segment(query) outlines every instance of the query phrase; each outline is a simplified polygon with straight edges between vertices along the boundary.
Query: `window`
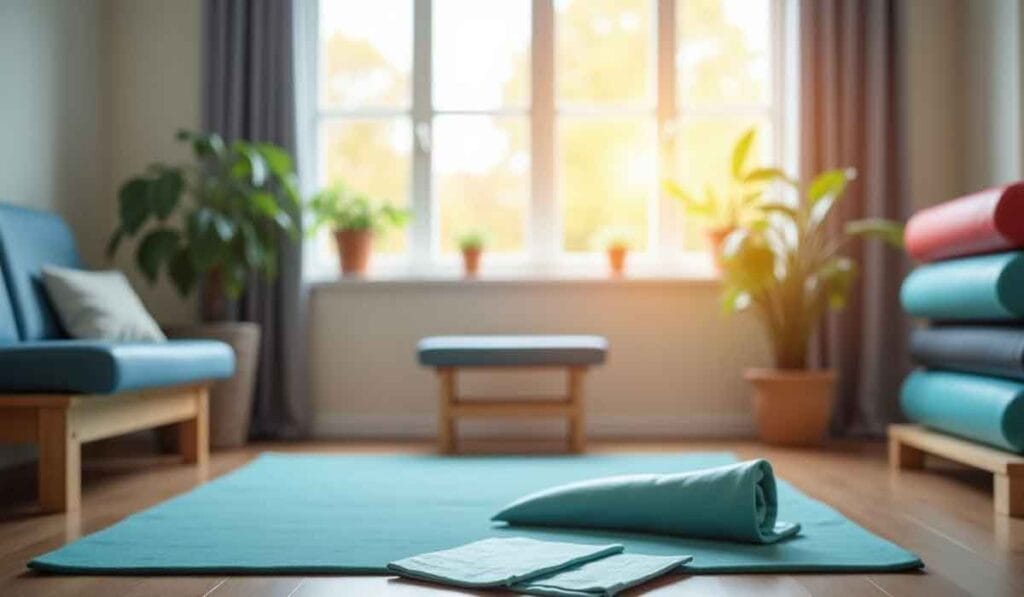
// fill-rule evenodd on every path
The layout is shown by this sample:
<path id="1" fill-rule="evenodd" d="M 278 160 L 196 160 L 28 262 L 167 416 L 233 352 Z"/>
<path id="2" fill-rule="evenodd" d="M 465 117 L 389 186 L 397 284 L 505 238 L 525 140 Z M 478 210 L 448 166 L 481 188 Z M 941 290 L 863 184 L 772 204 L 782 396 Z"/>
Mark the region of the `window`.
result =
<path id="1" fill-rule="evenodd" d="M 306 152 L 316 156 L 314 172 L 303 173 L 319 186 L 341 179 L 372 196 L 408 207 L 415 217 L 409 227 L 378 239 L 376 265 L 426 273 L 454 266 L 457 236 L 474 229 L 490 236 L 490 266 L 549 269 L 594 261 L 601 237 L 612 230 L 631 237 L 639 261 L 657 268 L 692 261 L 705 247 L 698 224 L 685 221 L 678 207 L 661 192 L 661 180 L 671 177 L 696 191 L 726 180 L 729 148 L 742 130 L 754 124 L 759 128 L 759 154 L 767 161 L 781 162 L 788 155 L 782 60 L 784 0 L 374 0 L 307 0 L 305 26 L 312 72 L 307 99 Z M 336 257 L 326 234 L 313 251 L 315 275 L 333 275 Z"/>

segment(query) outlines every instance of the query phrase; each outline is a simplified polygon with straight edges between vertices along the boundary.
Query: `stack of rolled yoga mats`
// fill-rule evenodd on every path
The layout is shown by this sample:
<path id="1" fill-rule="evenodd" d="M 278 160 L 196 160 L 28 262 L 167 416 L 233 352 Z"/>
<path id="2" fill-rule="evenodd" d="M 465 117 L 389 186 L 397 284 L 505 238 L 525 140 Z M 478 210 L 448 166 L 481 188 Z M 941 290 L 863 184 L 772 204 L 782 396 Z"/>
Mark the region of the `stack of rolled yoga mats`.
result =
<path id="1" fill-rule="evenodd" d="M 901 303 L 910 316 L 931 320 L 928 327 L 914 330 L 911 339 L 911 356 L 920 367 L 907 377 L 901 391 L 901 408 L 908 419 L 930 429 L 1009 452 L 1024 453 L 1024 182 L 979 192 L 925 209 L 914 215 L 907 224 L 904 241 L 909 255 L 922 264 L 907 277 L 901 289 Z M 1002 469 L 988 468 L 998 476 Z M 964 442 L 961 447 L 970 450 L 972 446 Z M 1007 454 L 1009 463 L 1018 459 Z"/>

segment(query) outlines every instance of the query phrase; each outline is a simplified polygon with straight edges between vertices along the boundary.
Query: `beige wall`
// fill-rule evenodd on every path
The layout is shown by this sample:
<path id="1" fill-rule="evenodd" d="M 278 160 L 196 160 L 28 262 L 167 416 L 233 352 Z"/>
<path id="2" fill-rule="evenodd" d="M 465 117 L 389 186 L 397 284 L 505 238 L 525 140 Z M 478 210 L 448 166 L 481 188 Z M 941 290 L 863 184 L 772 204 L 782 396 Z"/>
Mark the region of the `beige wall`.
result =
<path id="1" fill-rule="evenodd" d="M 900 65 L 904 89 L 903 114 L 907 129 L 906 148 L 908 190 L 915 206 L 923 207 L 986 187 L 1024 178 L 1024 3 L 1020 0 L 905 0 L 898 4 L 901 27 L 899 41 L 903 48 Z"/>
<path id="2" fill-rule="evenodd" d="M 201 125 L 200 101 L 201 0 L 104 0 L 102 6 L 104 53 L 102 77 L 104 93 L 105 153 L 104 192 L 96 209 L 105 216 L 102 227 L 106 235 L 116 224 L 116 191 L 125 180 L 142 171 L 148 164 L 156 161 L 177 162 L 189 159 L 188 147 L 173 138 L 179 128 L 199 129 Z M 182 301 L 166 281 L 154 288 L 150 287 L 132 265 L 132 253 L 126 245 L 119 256 L 118 265 L 130 274 L 146 305 L 163 325 L 191 322 L 195 315 L 195 301 Z"/>
<path id="3" fill-rule="evenodd" d="M 317 287 L 312 296 L 311 380 L 316 432 L 323 436 L 429 436 L 434 433 L 435 383 L 432 373 L 416 365 L 416 340 L 430 334 L 501 333 L 601 334 L 610 340 L 609 362 L 588 376 L 588 426 L 596 436 L 742 435 L 751 431 L 749 391 L 739 374 L 743 367 L 768 365 L 770 359 L 759 327 L 746 317 L 726 318 L 718 312 L 718 283 L 707 281 L 592 281 L 578 282 L 538 281 L 477 281 L 336 283 Z M 478 374 L 466 379 L 467 394 L 530 394 L 559 391 L 561 379 L 551 374 Z M 522 434 L 561 433 L 559 425 L 535 424 L 502 427 L 504 431 Z"/>
<path id="4" fill-rule="evenodd" d="M 100 144 L 100 110 L 98 1 L 10 0 L 0 3 L 0 183 L 0 201 L 59 211 L 71 221 L 84 246 L 89 246 L 93 237 L 95 205 L 100 192 L 102 159 L 95 153 Z"/>

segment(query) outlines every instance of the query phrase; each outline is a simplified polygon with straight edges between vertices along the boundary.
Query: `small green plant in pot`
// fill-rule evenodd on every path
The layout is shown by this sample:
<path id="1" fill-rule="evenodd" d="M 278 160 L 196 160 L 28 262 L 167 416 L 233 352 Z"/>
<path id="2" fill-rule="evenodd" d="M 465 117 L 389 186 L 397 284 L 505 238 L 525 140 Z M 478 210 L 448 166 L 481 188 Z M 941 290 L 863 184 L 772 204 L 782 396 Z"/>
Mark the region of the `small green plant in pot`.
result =
<path id="1" fill-rule="evenodd" d="M 762 324 L 770 340 L 775 361 L 775 369 L 748 369 L 744 375 L 755 387 L 755 413 L 760 437 L 771 444 L 812 444 L 822 441 L 831 416 L 835 371 L 808 369 L 809 340 L 827 311 L 843 309 L 857 274 L 857 264 L 845 254 L 850 242 L 859 237 L 875 237 L 895 247 L 902 246 L 902 224 L 882 219 L 870 219 L 848 222 L 837 232 L 826 223 L 855 174 L 851 168 L 823 172 L 802 189 L 795 205 L 783 202 L 765 202 L 758 205 L 756 214 L 736 229 L 725 239 L 723 247 L 723 307 L 726 312 L 750 310 Z"/>
<path id="2" fill-rule="evenodd" d="M 330 228 L 336 241 L 342 274 L 348 276 L 352 275 L 361 276 L 367 272 L 371 255 L 374 235 L 391 227 L 400 227 L 405 225 L 410 217 L 408 212 L 389 203 L 375 201 L 366 194 L 352 189 L 343 183 L 338 183 L 317 193 L 310 202 L 309 207 L 313 217 L 312 233 L 324 227 Z"/>
<path id="3" fill-rule="evenodd" d="M 665 191 L 682 205 L 686 215 L 703 223 L 709 247 L 717 267 L 721 269 L 721 246 L 726 236 L 753 217 L 757 217 L 757 203 L 762 200 L 766 185 L 774 181 L 788 179 L 780 169 L 752 166 L 750 154 L 755 145 L 758 132 L 753 127 L 744 131 L 737 139 L 732 149 L 729 167 L 729 181 L 721 188 L 705 187 L 703 197 L 686 189 L 683 184 L 670 180 L 664 182 Z"/>
<path id="4" fill-rule="evenodd" d="M 618 226 L 609 226 L 601 229 L 595 236 L 594 245 L 606 253 L 611 274 L 616 277 L 624 276 L 629 253 L 635 245 L 635 235 L 631 229 Z"/>
<path id="5" fill-rule="evenodd" d="M 180 131 L 176 137 L 191 146 L 195 161 L 181 165 L 152 164 L 145 172 L 125 182 L 119 192 L 119 223 L 110 240 L 107 253 L 112 257 L 125 239 L 139 239 L 135 247 L 135 265 L 152 284 L 165 273 L 183 298 L 199 288 L 202 325 L 167 331 L 174 336 L 218 338 L 232 346 L 236 355 L 236 376 L 213 385 L 210 396 L 210 440 L 214 448 L 237 446 L 246 442 L 259 343 L 260 327 L 252 323 L 226 321 L 231 301 L 239 297 L 254 274 L 273 277 L 278 269 L 278 251 L 282 238 L 296 242 L 302 214 L 292 159 L 284 149 L 270 144 L 239 141 L 228 144 L 215 134 Z"/>
<path id="6" fill-rule="evenodd" d="M 488 243 L 488 236 L 485 232 L 477 230 L 465 232 L 458 237 L 458 245 L 463 257 L 464 271 L 466 277 L 476 277 L 479 273 L 480 266 L 482 255 Z"/>

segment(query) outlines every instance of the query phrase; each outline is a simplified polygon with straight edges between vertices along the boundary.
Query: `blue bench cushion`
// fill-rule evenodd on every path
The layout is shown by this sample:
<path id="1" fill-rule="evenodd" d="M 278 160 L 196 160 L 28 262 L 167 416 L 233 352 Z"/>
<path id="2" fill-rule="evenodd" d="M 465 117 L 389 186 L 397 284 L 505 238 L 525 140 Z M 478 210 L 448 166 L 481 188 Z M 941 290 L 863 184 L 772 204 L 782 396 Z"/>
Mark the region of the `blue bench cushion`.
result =
<path id="1" fill-rule="evenodd" d="M 439 336 L 425 338 L 419 342 L 418 349 L 419 360 L 422 365 L 437 367 L 513 366 L 580 366 L 602 364 L 607 354 L 607 341 L 599 336 L 567 335 L 551 335 L 482 336 Z"/>
<path id="2" fill-rule="evenodd" d="M 51 392 L 105 394 L 230 377 L 234 369 L 234 353 L 226 343 L 209 340 L 176 340 L 148 343 L 127 343 L 91 340 L 49 340 L 0 347 L 0 392 L 7 394 L 18 392 Z"/>

